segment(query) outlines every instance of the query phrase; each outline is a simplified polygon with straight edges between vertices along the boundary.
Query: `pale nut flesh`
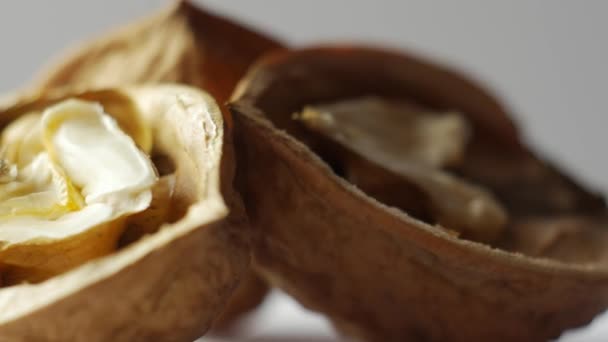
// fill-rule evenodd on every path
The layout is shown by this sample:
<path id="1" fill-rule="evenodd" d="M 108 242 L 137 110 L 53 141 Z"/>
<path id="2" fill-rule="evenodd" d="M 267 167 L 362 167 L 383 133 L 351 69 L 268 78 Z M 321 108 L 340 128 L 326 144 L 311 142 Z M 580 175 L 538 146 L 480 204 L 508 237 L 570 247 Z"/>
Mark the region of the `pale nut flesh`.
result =
<path id="1" fill-rule="evenodd" d="M 51 106 L 38 114 L 31 113 L 15 121 L 3 130 L 1 143 L 4 154 L 3 162 L 12 172 L 12 177 L 0 183 L 0 246 L 0 261 L 3 284 L 14 284 L 20 281 L 39 281 L 62 272 L 89 259 L 109 253 L 115 249 L 118 237 L 124 229 L 126 216 L 145 210 L 151 201 L 151 189 L 156 182 L 157 177 L 151 161 L 119 127 L 100 105 L 80 100 L 70 99 Z"/>

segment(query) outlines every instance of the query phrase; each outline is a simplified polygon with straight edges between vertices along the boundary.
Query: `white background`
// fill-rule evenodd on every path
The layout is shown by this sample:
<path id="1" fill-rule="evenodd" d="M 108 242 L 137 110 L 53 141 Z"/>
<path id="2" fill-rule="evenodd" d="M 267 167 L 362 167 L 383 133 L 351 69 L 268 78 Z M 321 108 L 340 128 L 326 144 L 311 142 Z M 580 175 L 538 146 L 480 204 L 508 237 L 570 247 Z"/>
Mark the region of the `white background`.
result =
<path id="1" fill-rule="evenodd" d="M 444 62 L 465 71 L 488 86 L 511 108 L 531 144 L 590 185 L 604 191 L 608 190 L 608 164 L 604 149 L 608 143 L 606 109 L 608 94 L 608 39 L 607 1 L 529 1 L 525 0 L 500 2 L 480 0 L 452 1 L 373 1 L 335 0 L 286 1 L 282 0 L 250 1 L 207 0 L 199 2 L 219 13 L 243 20 L 295 45 L 333 41 L 358 41 L 395 46 Z M 100 1 L 56 0 L 0 1 L 0 92 L 12 91 L 25 84 L 42 65 L 46 65 L 63 48 L 117 25 L 144 15 L 166 3 L 160 0 Z M 247 338 L 243 341 L 337 341 L 326 322 L 320 317 L 304 313 L 293 302 L 277 294 L 244 327 Z M 582 334 L 568 336 L 564 341 L 599 341 L 608 339 L 608 318 L 606 324 L 596 324 Z M 205 341 L 228 340 L 210 338 Z"/>

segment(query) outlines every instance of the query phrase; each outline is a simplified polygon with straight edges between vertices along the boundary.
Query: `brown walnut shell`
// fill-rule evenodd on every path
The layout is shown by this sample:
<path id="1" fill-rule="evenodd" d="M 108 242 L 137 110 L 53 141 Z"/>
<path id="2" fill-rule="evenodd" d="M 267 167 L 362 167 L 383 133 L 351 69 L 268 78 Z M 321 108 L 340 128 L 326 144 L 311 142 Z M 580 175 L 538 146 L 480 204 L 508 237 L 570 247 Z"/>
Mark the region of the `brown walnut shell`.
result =
<path id="1" fill-rule="evenodd" d="M 238 81 L 245 73 L 252 62 L 266 52 L 283 48 L 280 43 L 233 22 L 206 12 L 189 1 L 176 1 L 172 7 L 155 15 L 88 42 L 78 48 L 47 69 L 34 84 L 41 91 L 64 87 L 80 89 L 120 86 L 131 84 L 166 82 L 176 82 L 199 87 L 210 93 L 220 105 L 228 125 L 232 120 L 222 105 L 228 99 Z M 226 324 L 243 312 L 250 310 L 262 301 L 266 293 L 265 286 L 252 270 L 241 283 L 235 297 L 218 324 Z"/>
<path id="2" fill-rule="evenodd" d="M 237 179 L 252 225 L 262 233 L 254 248 L 254 258 L 267 279 L 293 296 L 306 307 L 327 314 L 341 331 L 372 341 L 542 341 L 556 337 L 565 329 L 585 324 L 608 305 L 608 286 L 606 208 L 601 198 L 587 191 L 533 154 L 522 142 L 516 128 L 501 105 L 481 88 L 457 73 L 408 55 L 362 47 L 321 47 L 273 54 L 260 61 L 238 86 L 230 107 L 234 115 L 238 170 Z M 327 148 L 330 144 L 304 128 L 291 116 L 306 106 L 370 95 L 409 101 L 432 110 L 461 112 L 472 126 L 472 138 L 461 166 L 452 171 L 491 190 L 510 212 L 508 232 L 491 246 L 459 237 L 440 227 L 415 219 L 403 210 L 380 203 L 335 173 L 359 167 L 344 150 Z M 402 196 L 412 195 L 407 188 L 402 188 Z"/>
<path id="3" fill-rule="evenodd" d="M 205 333 L 227 302 L 240 277 L 247 271 L 249 260 L 249 231 L 239 199 L 231 188 L 235 166 L 230 135 L 218 106 L 210 96 L 198 90 L 183 86 L 157 85 L 128 88 L 118 88 L 77 93 L 57 93 L 20 100 L 0 110 L 0 122 L 2 126 L 28 112 L 41 109 L 65 98 L 75 97 L 101 103 L 126 131 L 133 122 L 143 122 L 151 128 L 150 137 L 154 153 L 168 157 L 174 165 L 175 185 L 170 202 L 171 214 L 155 233 L 147 235 L 109 255 L 87 262 L 69 271 L 37 284 L 25 284 L 0 288 L 0 341 L 191 341 Z"/>

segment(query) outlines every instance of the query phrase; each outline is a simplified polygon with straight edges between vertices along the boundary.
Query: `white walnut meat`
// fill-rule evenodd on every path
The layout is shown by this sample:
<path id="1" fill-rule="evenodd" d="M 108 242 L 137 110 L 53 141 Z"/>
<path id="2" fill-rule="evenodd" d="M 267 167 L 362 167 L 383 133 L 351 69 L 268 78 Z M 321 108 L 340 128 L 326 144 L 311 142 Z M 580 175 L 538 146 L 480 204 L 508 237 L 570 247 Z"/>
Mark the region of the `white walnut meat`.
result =
<path id="1" fill-rule="evenodd" d="M 69 99 L 49 107 L 40 114 L 30 114 L 17 120 L 4 129 L 0 143 L 5 153 L 3 161 L 13 172 L 13 178 L 0 184 L 0 261 L 3 284 L 25 281 L 38 281 L 66 270 L 88 259 L 106 254 L 115 249 L 118 238 L 125 226 L 124 218 L 131 214 L 143 211 L 150 205 L 152 194 L 151 190 L 157 179 L 154 167 L 148 156 L 136 146 L 134 141 L 119 128 L 115 120 L 105 113 L 99 104 L 73 99 Z M 78 240 L 78 244 L 71 244 L 73 240 Z"/>
<path id="2" fill-rule="evenodd" d="M 0 340 L 67 341 L 146 341 L 151 340 L 190 341 L 204 334 L 220 312 L 249 263 L 248 235 L 239 200 L 231 189 L 233 165 L 229 128 L 224 123 L 219 109 L 211 97 L 201 91 L 182 86 L 158 85 L 69 93 L 58 91 L 42 96 L 21 99 L 0 110 L 0 121 L 4 127 L 5 165 L 17 165 L 12 180 L 33 181 L 27 186 L 40 191 L 28 192 L 21 186 L 19 194 L 32 195 L 45 194 L 35 208 L 30 201 L 0 226 L 0 238 L 9 229 L 13 238 L 27 233 L 27 239 L 2 245 L 0 274 L 10 275 L 0 289 Z M 45 255 L 51 260 L 70 259 L 59 263 L 64 267 L 41 270 L 26 262 L 37 254 Z M 160 155 L 168 158 L 173 165 L 158 181 L 152 162 Z M 57 174 L 28 174 L 28 167 L 38 162 Z M 73 230 L 66 216 L 82 215 L 84 224 Z M 96 250 L 95 255 L 69 254 L 83 248 Z M 15 250 L 9 263 L 3 254 L 7 246 Z M 115 231 L 111 239 L 99 238 L 103 231 Z M 30 126 L 29 135 L 15 134 L 25 126 Z M 100 204 L 110 207 L 89 216 Z M 36 225 L 21 224 L 21 220 L 37 220 Z M 102 225 L 95 222 L 101 214 L 105 214 Z M 6 177 L 0 187 L 12 183 Z M 20 135 L 32 140 L 13 140 Z M 42 133 L 42 142 L 38 141 L 36 132 Z M 107 244 L 102 249 L 99 240 Z"/>

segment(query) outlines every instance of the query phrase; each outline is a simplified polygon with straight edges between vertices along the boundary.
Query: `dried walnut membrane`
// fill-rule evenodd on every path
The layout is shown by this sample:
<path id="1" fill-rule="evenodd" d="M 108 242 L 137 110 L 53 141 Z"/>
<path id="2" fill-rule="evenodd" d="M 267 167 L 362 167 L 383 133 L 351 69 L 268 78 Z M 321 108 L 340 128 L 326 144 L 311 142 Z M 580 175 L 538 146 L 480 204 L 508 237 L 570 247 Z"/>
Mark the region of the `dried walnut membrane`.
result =
<path id="1" fill-rule="evenodd" d="M 404 55 L 357 47 L 334 48 L 330 47 L 275 54 L 261 61 L 238 86 L 232 105 L 237 130 L 238 180 L 253 226 L 263 232 L 254 249 L 255 259 L 266 278 L 288 292 L 306 306 L 327 314 L 341 331 L 374 341 L 430 341 L 515 340 L 540 341 L 556 337 L 566 328 L 584 324 L 608 305 L 607 232 L 605 203 L 532 153 L 522 142 L 515 127 L 498 103 L 475 85 L 452 72 Z"/>
<path id="2" fill-rule="evenodd" d="M 455 165 L 462 161 L 469 128 L 462 116 L 456 113 L 426 113 L 417 108 L 393 101 L 367 97 L 324 105 L 306 107 L 294 117 L 312 130 L 338 143 L 352 153 L 351 158 L 358 158 L 368 163 L 367 168 L 386 171 L 397 184 L 386 186 L 387 178 L 380 174 L 374 175 L 365 170 L 366 167 L 350 166 L 348 159 L 340 161 L 341 176 L 384 203 L 400 207 L 410 214 L 419 215 L 427 221 L 432 220 L 444 226 L 484 240 L 492 240 L 502 232 L 507 219 L 505 210 L 488 191 L 437 169 L 444 166 Z M 391 203 L 392 199 L 406 197 L 401 195 L 405 188 L 397 183 L 404 183 L 406 188 L 415 188 L 419 196 L 413 199 L 413 203 Z M 414 206 L 422 206 L 424 212 L 418 213 Z"/>

